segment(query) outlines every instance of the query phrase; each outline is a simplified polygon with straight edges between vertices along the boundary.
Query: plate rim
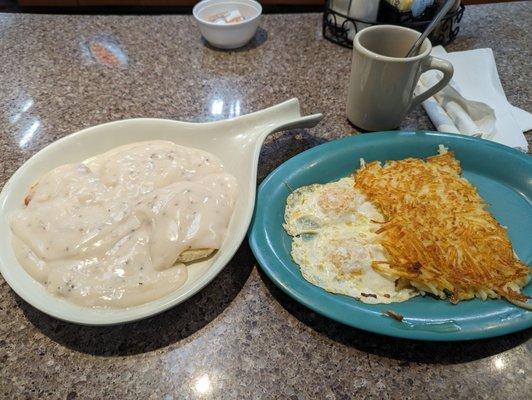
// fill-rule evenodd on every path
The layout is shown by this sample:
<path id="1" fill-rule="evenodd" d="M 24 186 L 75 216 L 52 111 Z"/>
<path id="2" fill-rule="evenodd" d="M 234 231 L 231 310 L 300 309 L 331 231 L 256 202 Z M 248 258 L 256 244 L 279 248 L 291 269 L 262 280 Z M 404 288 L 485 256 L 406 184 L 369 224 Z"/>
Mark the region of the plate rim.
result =
<path id="1" fill-rule="evenodd" d="M 320 307 L 312 296 L 308 296 L 289 286 L 279 275 L 281 269 L 267 265 L 272 262 L 268 258 L 273 256 L 277 262 L 278 258 L 275 251 L 271 254 L 265 254 L 261 249 L 266 243 L 266 238 L 263 234 L 264 229 L 259 228 L 257 211 L 261 205 L 261 200 L 264 196 L 263 192 L 270 181 L 275 178 L 282 168 L 287 164 L 298 158 L 316 153 L 333 144 L 356 141 L 375 140 L 379 141 L 394 137 L 423 135 L 477 143 L 503 151 L 520 159 L 532 167 L 532 157 L 527 154 L 513 148 L 488 140 L 456 134 L 423 130 L 413 130 L 411 131 L 387 131 L 366 133 L 335 139 L 311 148 L 299 153 L 285 161 L 268 174 L 258 187 L 254 213 L 248 234 L 248 240 L 251 249 L 261 268 L 268 277 L 277 287 L 304 306 L 317 313 L 347 326 L 386 336 L 404 339 L 431 341 L 465 341 L 491 338 L 521 331 L 532 327 L 532 319 L 529 317 L 511 324 L 482 331 L 482 335 L 478 331 L 438 332 L 432 332 L 424 330 L 410 330 L 393 327 L 387 327 L 381 330 L 360 325 L 351 324 L 331 310 Z M 324 291 L 326 295 L 339 296 L 335 294 Z M 365 310 L 364 315 L 371 317 Z"/>

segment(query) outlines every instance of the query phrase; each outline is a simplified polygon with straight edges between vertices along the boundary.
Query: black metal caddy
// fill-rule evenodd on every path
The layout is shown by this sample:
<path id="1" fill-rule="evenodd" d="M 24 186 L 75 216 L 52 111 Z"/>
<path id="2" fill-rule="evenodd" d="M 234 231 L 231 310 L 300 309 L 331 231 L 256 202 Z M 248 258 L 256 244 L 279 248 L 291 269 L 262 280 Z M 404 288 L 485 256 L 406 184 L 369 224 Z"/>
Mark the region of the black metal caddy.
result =
<path id="1" fill-rule="evenodd" d="M 349 38 L 349 33 L 352 29 L 356 33 L 365 26 L 369 25 L 388 24 L 400 25 L 414 29 L 421 32 L 425 29 L 438 9 L 437 3 L 427 8 L 419 17 L 414 17 L 410 11 L 404 12 L 400 12 L 385 1 L 380 0 L 377 22 L 369 22 L 353 18 L 333 10 L 331 6 L 334 0 L 327 0 L 323 17 L 323 24 L 322 28 L 323 36 L 328 40 L 348 48 L 352 48 L 352 38 Z M 461 4 L 455 9 L 450 11 L 441 21 L 439 27 L 436 28 L 429 37 L 433 45 L 445 45 L 450 43 L 455 39 L 459 32 L 459 24 L 463 16 L 465 9 L 465 5 Z M 348 8 L 349 11 L 352 0 L 350 0 Z"/>

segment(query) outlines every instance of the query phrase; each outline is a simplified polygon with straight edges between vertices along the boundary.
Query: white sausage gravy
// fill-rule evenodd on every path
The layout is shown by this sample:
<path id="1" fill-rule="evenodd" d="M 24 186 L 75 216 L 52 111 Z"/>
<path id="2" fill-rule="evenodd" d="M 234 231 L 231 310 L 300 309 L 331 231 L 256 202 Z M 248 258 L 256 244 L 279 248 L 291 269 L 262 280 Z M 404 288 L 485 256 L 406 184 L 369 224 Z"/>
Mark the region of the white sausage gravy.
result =
<path id="1" fill-rule="evenodd" d="M 184 284 L 187 277 L 187 266 L 179 261 L 181 255 L 192 252 L 209 254 L 208 250 L 219 249 L 224 239 L 236 200 L 237 184 L 233 176 L 225 172 L 221 162 L 213 155 L 201 150 L 181 146 L 165 141 L 150 141 L 121 146 L 80 163 L 60 166 L 43 176 L 31 189 L 26 201 L 26 207 L 10 215 L 10 224 L 13 235 L 13 245 L 18 261 L 30 275 L 45 286 L 50 292 L 83 306 L 121 308 L 138 305 L 162 297 Z"/>

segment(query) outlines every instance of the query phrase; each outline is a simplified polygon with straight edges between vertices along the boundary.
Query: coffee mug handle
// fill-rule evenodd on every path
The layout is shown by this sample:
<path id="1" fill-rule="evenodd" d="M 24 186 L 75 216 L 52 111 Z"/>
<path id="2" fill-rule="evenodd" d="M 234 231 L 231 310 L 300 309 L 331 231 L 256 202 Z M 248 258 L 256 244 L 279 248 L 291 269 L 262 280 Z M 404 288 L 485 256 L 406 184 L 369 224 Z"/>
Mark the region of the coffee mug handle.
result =
<path id="1" fill-rule="evenodd" d="M 424 92 L 414 97 L 411 104 L 410 109 L 412 109 L 420 104 L 424 101 L 438 92 L 446 86 L 452 78 L 454 70 L 452 64 L 445 60 L 431 56 L 429 56 L 426 60 L 421 66 L 421 74 L 429 70 L 435 69 L 441 71 L 443 74 L 443 78 L 436 84 L 432 87 L 428 89 Z"/>

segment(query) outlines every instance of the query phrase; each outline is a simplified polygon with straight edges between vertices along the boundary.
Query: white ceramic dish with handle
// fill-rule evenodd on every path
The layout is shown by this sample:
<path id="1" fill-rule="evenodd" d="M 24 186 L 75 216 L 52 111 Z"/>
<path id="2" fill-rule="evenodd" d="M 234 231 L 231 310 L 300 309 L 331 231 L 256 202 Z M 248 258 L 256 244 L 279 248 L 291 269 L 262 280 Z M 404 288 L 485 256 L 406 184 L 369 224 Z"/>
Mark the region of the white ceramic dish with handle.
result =
<path id="1" fill-rule="evenodd" d="M 292 99 L 267 109 L 233 119 L 206 123 L 193 123 L 149 118 L 122 120 L 88 128 L 60 139 L 41 150 L 20 167 L 6 184 L 0 194 L 0 271 L 7 282 L 18 295 L 38 309 L 61 320 L 88 325 L 110 325 L 138 320 L 164 311 L 182 302 L 200 290 L 212 280 L 230 260 L 243 240 L 251 220 L 255 200 L 257 167 L 260 149 L 265 138 L 271 133 L 292 128 L 309 128 L 315 126 L 322 118 L 321 113 L 304 117 L 300 115 L 298 99 Z M 79 162 L 118 146 L 146 140 L 169 140 L 181 145 L 202 149 L 214 154 L 222 160 L 227 171 L 237 178 L 239 185 L 239 192 L 236 205 L 224 243 L 214 256 L 205 261 L 194 263 L 190 266 L 186 283 L 167 296 L 142 305 L 123 309 L 99 309 L 82 307 L 55 296 L 50 293 L 27 273 L 17 261 L 11 245 L 11 234 L 7 217 L 15 210 L 23 207 L 23 200 L 30 186 L 45 173 L 62 164 Z"/>

